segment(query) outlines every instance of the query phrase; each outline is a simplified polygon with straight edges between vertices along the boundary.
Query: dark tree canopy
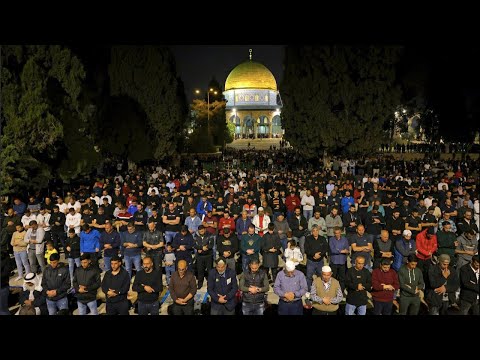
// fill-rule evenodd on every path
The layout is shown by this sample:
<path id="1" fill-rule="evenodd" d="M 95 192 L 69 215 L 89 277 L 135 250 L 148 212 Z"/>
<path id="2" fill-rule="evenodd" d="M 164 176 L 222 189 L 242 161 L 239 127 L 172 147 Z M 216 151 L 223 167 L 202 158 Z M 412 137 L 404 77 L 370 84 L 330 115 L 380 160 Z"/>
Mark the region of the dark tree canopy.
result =
<path id="1" fill-rule="evenodd" d="M 170 49 L 166 47 L 150 46 L 114 46 L 112 50 L 111 63 L 109 70 L 111 82 L 111 95 L 116 96 L 126 95 L 130 97 L 140 105 L 148 118 L 147 129 L 156 139 L 153 150 L 153 154 L 156 159 L 163 159 L 177 156 L 182 145 L 182 134 L 187 118 L 188 110 L 182 81 L 177 77 L 175 61 Z"/>
<path id="2" fill-rule="evenodd" d="M 286 50 L 284 80 L 281 88 L 284 105 L 282 113 L 282 122 L 287 140 L 307 157 L 317 157 L 325 151 L 331 154 L 366 154 L 377 148 L 384 139 L 384 123 L 393 116 L 394 110 L 400 101 L 400 89 L 395 83 L 395 65 L 398 60 L 399 48 L 395 47 L 361 46 L 288 46 Z"/>
<path id="3" fill-rule="evenodd" d="M 69 49 L 58 46 L 36 45 L 32 46 L 8 46 L 2 48 L 2 112 L 5 122 L 2 129 L 2 153 L 0 159 L 0 181 L 2 185 L 2 194 L 25 189 L 44 187 L 52 176 L 52 172 L 58 163 L 65 164 L 60 176 L 69 177 L 89 170 L 94 162 L 74 151 L 75 146 L 68 135 L 73 128 L 77 132 L 73 138 L 82 139 L 82 147 L 93 149 L 93 139 L 89 125 L 90 121 L 90 106 L 81 96 L 85 74 L 82 63 Z M 71 155 L 81 156 L 82 162 L 72 161 Z"/>

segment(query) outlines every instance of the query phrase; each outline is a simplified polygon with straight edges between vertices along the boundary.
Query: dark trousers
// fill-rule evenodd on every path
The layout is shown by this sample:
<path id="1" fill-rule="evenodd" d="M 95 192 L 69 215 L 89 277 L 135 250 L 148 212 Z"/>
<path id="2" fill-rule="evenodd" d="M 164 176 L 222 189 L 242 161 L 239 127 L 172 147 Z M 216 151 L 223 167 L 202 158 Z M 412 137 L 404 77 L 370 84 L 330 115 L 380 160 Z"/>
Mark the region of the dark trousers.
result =
<path id="1" fill-rule="evenodd" d="M 387 302 L 373 301 L 374 305 L 374 315 L 391 315 L 392 313 L 393 302 Z"/>
<path id="2" fill-rule="evenodd" d="M 62 231 L 61 232 L 51 231 L 50 234 L 52 240 L 54 244 L 54 248 L 59 252 L 60 243 L 64 250 L 65 251 L 66 233 Z"/>
<path id="3" fill-rule="evenodd" d="M 194 303 L 193 299 L 190 299 L 187 303 L 186 305 L 180 305 L 176 303 L 172 303 L 172 315 L 194 315 Z"/>
<path id="4" fill-rule="evenodd" d="M 276 276 L 277 276 L 279 269 L 278 267 L 274 267 L 274 268 L 264 268 L 267 275 L 270 280 L 270 272 L 269 270 L 271 269 L 272 279 L 274 281 L 276 280 Z"/>
<path id="5" fill-rule="evenodd" d="M 337 311 L 330 311 L 332 312 L 322 311 L 314 308 L 312 312 L 312 315 L 337 315 Z"/>
<path id="6" fill-rule="evenodd" d="M 468 302 L 464 300 L 460 300 L 460 313 L 463 315 L 468 315 L 470 309 L 471 307 L 473 315 L 479 315 L 479 300 L 477 300 L 473 303 Z"/>
<path id="7" fill-rule="evenodd" d="M 154 269 L 159 270 L 161 273 L 162 271 L 162 253 L 157 251 L 157 252 L 150 251 L 147 255 L 151 257 L 152 257 L 154 265 Z"/>
<path id="8" fill-rule="evenodd" d="M 439 306 L 434 306 L 430 305 L 429 310 L 429 315 L 447 315 L 447 311 L 449 306 L 449 301 L 442 301 L 442 304 Z"/>
<path id="9" fill-rule="evenodd" d="M 400 308 L 400 315 L 412 315 L 418 315 L 418 314 L 420 307 L 420 298 L 417 296 L 412 297 L 404 296 L 400 296 L 399 302 Z"/>
<path id="10" fill-rule="evenodd" d="M 221 303 L 219 307 L 217 303 L 216 305 L 211 307 L 211 310 L 210 315 L 235 315 L 235 308 L 231 310 L 229 310 L 222 304 Z"/>
<path id="11" fill-rule="evenodd" d="M 431 264 L 431 259 L 423 260 L 419 259 L 417 265 L 418 268 L 422 271 L 423 279 L 428 279 L 428 271 Z"/>
<path id="12" fill-rule="evenodd" d="M 129 315 L 129 301 L 127 300 L 123 300 L 123 301 L 112 303 L 107 302 L 106 305 L 106 314 L 109 315 Z"/>
<path id="13" fill-rule="evenodd" d="M 152 303 L 147 303 L 139 301 L 138 304 L 138 315 L 159 315 L 159 303 L 160 302 L 156 301 Z"/>
<path id="14" fill-rule="evenodd" d="M 332 277 L 338 280 L 341 287 L 342 293 L 345 288 L 346 268 L 346 264 L 330 264 L 330 266 L 332 270 Z"/>
<path id="15" fill-rule="evenodd" d="M 9 309 L 8 302 L 10 291 L 9 285 L 4 287 L 0 288 L 0 315 L 10 315 Z"/>
<path id="16" fill-rule="evenodd" d="M 303 305 L 301 300 L 299 300 L 292 302 L 287 302 L 281 299 L 280 298 L 278 305 L 278 315 L 303 315 Z"/>
<path id="17" fill-rule="evenodd" d="M 317 262 L 307 259 L 307 272 L 306 279 L 309 292 L 310 291 L 313 281 L 313 275 L 316 274 L 317 276 L 321 276 L 321 270 L 324 264 L 324 260 L 323 259 Z"/>
<path id="18" fill-rule="evenodd" d="M 203 285 L 204 279 L 206 276 L 208 279 L 208 274 L 209 272 L 212 268 L 212 264 L 213 260 L 211 255 L 203 256 L 199 256 L 197 255 L 196 261 L 197 273 L 198 287 L 200 287 Z"/>

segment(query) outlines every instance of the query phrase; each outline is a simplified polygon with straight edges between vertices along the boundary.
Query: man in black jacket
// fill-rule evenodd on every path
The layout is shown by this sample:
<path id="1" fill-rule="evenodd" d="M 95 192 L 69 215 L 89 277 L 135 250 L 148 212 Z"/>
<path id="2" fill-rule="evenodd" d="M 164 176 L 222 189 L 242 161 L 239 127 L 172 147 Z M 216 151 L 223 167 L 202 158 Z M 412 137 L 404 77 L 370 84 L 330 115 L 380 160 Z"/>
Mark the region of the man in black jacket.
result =
<path id="1" fill-rule="evenodd" d="M 478 254 L 473 256 L 470 264 L 467 264 L 461 267 L 460 272 L 460 313 L 463 315 L 467 315 L 471 307 L 473 315 L 479 315 L 479 258 Z"/>
<path id="2" fill-rule="evenodd" d="M 159 294 L 163 291 L 162 276 L 160 271 L 154 268 L 154 264 L 153 259 L 149 256 L 143 257 L 143 269 L 136 274 L 132 289 L 138 293 L 138 315 L 159 315 Z"/>
<path id="3" fill-rule="evenodd" d="M 228 267 L 234 270 L 236 269 L 235 262 L 235 255 L 239 249 L 238 239 L 236 235 L 231 233 L 230 229 L 226 228 L 223 235 L 219 235 L 217 239 L 217 248 L 219 256 L 224 258 L 226 262 Z"/>
<path id="4" fill-rule="evenodd" d="M 329 252 L 329 246 L 327 241 L 325 237 L 319 235 L 319 230 L 317 226 L 312 229 L 312 235 L 307 236 L 305 242 L 305 253 L 307 256 L 307 274 L 306 278 L 308 287 L 309 290 L 311 288 L 313 280 L 313 275 L 321 276 L 321 270 L 324 264 L 324 260 Z"/>
<path id="5" fill-rule="evenodd" d="M 74 287 L 78 305 L 79 315 L 87 315 L 87 306 L 90 310 L 90 315 L 98 315 L 97 303 L 96 299 L 97 295 L 97 291 L 101 284 L 99 268 L 95 266 L 91 266 L 91 259 L 89 253 L 85 253 L 80 257 L 81 263 L 81 267 L 77 268 L 75 272 L 75 276 L 73 282 L 73 287 Z"/>
<path id="6" fill-rule="evenodd" d="M 59 310 L 68 310 L 68 305 L 67 292 L 71 285 L 70 277 L 68 269 L 64 263 L 59 263 L 60 256 L 57 252 L 50 255 L 50 264 L 46 266 L 42 281 L 42 285 L 43 291 L 47 298 L 47 306 L 49 315 L 56 315 Z"/>
<path id="7" fill-rule="evenodd" d="M 64 227 L 66 218 L 65 214 L 59 211 L 59 205 L 55 205 L 53 208 L 53 212 L 50 218 L 51 232 L 50 230 L 51 237 L 54 242 L 54 246 L 58 252 L 60 244 L 64 248 L 66 239 Z"/>
<path id="8" fill-rule="evenodd" d="M 450 265 L 450 256 L 447 254 L 443 254 L 438 257 L 438 264 L 435 266 L 431 266 L 428 271 L 429 287 L 427 290 L 426 299 L 429 306 L 429 315 L 446 315 L 450 303 L 454 303 L 455 299 L 455 293 L 459 286 L 458 276 L 456 271 Z"/>
<path id="9" fill-rule="evenodd" d="M 214 241 L 214 237 L 208 233 L 203 225 L 198 226 L 198 233 L 194 237 L 194 249 L 196 249 L 196 254 L 197 280 L 198 284 L 196 289 L 201 289 L 203 285 L 204 279 L 207 278 L 209 273 L 212 268 L 213 257 L 212 256 Z"/>
<path id="10" fill-rule="evenodd" d="M 106 311 L 107 315 L 129 315 L 129 303 L 127 299 L 127 295 L 130 287 L 130 277 L 127 271 L 121 266 L 122 262 L 121 258 L 117 254 L 111 257 L 111 270 L 106 272 L 102 282 L 102 289 L 106 296 Z"/>
<path id="11" fill-rule="evenodd" d="M 357 315 L 365 315 L 368 301 L 367 292 L 371 290 L 372 282 L 371 274 L 365 267 L 365 259 L 361 254 L 355 258 L 355 265 L 348 269 L 346 275 L 346 288 L 348 293 L 347 295 L 345 313 L 347 315 L 354 315 L 357 308 Z"/>

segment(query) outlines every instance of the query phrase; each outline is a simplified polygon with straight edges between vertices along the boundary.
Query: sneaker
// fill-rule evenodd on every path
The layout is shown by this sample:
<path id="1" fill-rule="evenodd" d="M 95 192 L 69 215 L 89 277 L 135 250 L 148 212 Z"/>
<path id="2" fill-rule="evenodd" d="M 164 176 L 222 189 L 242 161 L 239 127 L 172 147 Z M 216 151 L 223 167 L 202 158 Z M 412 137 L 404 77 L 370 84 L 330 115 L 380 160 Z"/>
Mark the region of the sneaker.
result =
<path id="1" fill-rule="evenodd" d="M 18 281 L 23 280 L 23 277 L 19 276 L 13 281 Z"/>

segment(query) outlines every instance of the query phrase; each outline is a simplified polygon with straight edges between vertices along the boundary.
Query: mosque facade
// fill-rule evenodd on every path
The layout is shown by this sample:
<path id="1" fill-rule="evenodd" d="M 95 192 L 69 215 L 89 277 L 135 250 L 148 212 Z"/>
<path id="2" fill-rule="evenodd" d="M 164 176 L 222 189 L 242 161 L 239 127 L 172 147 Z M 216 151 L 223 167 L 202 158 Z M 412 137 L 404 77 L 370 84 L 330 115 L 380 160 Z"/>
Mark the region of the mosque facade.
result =
<path id="1" fill-rule="evenodd" d="M 225 90 L 223 94 L 226 101 L 226 120 L 234 124 L 235 128 L 235 138 L 278 138 L 283 136 L 283 130 L 281 127 L 281 116 L 282 102 L 275 78 L 269 69 L 259 62 L 252 61 L 252 52 L 250 49 L 250 55 L 248 60 L 237 65 L 229 74 L 225 83 Z"/>

